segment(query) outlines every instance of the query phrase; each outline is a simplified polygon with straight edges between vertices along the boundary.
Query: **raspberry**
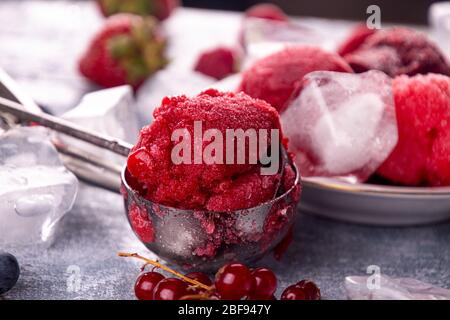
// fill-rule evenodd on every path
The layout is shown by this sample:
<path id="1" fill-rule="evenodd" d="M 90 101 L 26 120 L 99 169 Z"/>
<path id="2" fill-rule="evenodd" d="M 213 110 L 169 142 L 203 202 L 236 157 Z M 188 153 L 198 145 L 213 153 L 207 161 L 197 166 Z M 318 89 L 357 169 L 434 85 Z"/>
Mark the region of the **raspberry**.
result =
<path id="1" fill-rule="evenodd" d="M 389 157 L 377 171 L 380 175 L 396 183 L 407 185 L 422 185 L 439 186 L 450 185 L 450 78 L 442 75 L 430 74 L 425 76 L 417 75 L 413 77 L 401 76 L 394 79 L 393 84 L 399 134 L 399 140 L 396 147 Z"/>
<path id="2" fill-rule="evenodd" d="M 227 76 L 233 74 L 236 70 L 236 63 L 235 59 L 236 55 L 232 49 L 224 47 L 219 47 L 214 49 L 203 52 L 199 57 L 194 69 L 199 72 L 211 77 L 221 80 Z"/>

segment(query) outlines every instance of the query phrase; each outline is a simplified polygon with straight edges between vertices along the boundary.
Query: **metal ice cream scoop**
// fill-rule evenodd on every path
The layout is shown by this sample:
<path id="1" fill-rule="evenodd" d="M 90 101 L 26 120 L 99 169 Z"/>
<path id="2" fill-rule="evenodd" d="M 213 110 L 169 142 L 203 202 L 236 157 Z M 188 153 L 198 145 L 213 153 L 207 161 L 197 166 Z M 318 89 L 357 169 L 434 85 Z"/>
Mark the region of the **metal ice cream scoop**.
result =
<path id="1" fill-rule="evenodd" d="M 177 209 L 157 204 L 144 198 L 129 185 L 130 176 L 125 166 L 122 172 L 123 193 L 128 220 L 137 237 L 143 242 L 145 246 L 165 260 L 186 269 L 205 270 L 216 270 L 225 263 L 230 261 L 251 262 L 260 258 L 283 240 L 295 220 L 296 210 L 300 189 L 299 183 L 300 177 L 295 165 L 291 164 L 296 176 L 294 184 L 287 190 L 282 190 L 271 200 L 252 208 L 227 212 L 218 212 Z"/>

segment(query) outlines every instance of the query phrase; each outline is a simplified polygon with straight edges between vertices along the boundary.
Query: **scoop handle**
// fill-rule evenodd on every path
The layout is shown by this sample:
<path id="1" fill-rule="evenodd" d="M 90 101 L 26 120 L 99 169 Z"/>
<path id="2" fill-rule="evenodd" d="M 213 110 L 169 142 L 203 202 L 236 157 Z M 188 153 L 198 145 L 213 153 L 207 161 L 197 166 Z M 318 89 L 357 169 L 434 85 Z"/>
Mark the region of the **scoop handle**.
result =
<path id="1" fill-rule="evenodd" d="M 40 114 L 26 110 L 22 105 L 14 101 L 0 97 L 0 112 L 10 114 L 17 118 L 19 123 L 35 123 L 86 142 L 101 148 L 106 149 L 114 153 L 127 157 L 131 149 L 132 145 L 124 141 L 107 135 L 101 134 L 91 131 L 60 118 L 44 113 L 40 113 Z"/>

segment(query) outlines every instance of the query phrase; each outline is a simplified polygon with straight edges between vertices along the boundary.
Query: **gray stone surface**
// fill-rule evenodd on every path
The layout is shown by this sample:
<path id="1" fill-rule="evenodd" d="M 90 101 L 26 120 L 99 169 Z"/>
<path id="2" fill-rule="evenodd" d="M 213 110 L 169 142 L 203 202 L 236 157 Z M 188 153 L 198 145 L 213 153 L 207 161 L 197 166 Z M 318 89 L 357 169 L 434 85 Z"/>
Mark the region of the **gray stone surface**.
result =
<path id="1" fill-rule="evenodd" d="M 133 299 L 133 283 L 139 271 L 139 262 L 116 257 L 118 250 L 136 251 L 152 257 L 131 231 L 125 218 L 121 195 L 83 184 L 73 209 L 63 220 L 56 243 L 47 250 L 35 248 L 17 248 L 10 250 L 20 261 L 22 272 L 17 286 L 1 299 Z M 346 299 L 343 285 L 344 277 L 350 275 L 364 275 L 369 265 L 379 265 L 383 274 L 395 277 L 410 277 L 450 289 L 450 223 L 412 228 L 377 228 L 348 224 L 299 213 L 294 241 L 281 262 L 277 262 L 271 257 L 267 257 L 257 265 L 274 268 L 279 278 L 281 288 L 304 278 L 311 278 L 319 284 L 325 299 Z M 94 10 L 93 4 L 87 2 L 75 7 L 68 1 L 5 1 L 0 1 L 0 41 L 3 45 L 0 54 L 0 66 L 5 69 L 28 90 L 36 100 L 57 114 L 76 104 L 82 93 L 94 89 L 78 76 L 75 67 L 76 58 L 88 36 L 97 26 L 100 18 Z"/>
<path id="2" fill-rule="evenodd" d="M 58 237 L 54 245 L 46 250 L 33 248 L 12 250 L 20 262 L 22 271 L 18 285 L 2 299 L 133 299 L 133 285 L 139 270 L 140 262 L 117 257 L 116 253 L 122 250 L 138 252 L 149 257 L 154 257 L 137 239 L 132 232 L 126 220 L 120 195 L 109 191 L 82 184 L 74 209 L 63 220 Z M 325 299 L 345 299 L 344 278 L 349 275 L 364 275 L 369 265 L 378 265 L 384 274 L 395 277 L 410 277 L 446 288 L 450 288 L 450 223 L 412 228 L 379 228 L 348 224 L 299 213 L 295 230 L 294 241 L 280 262 L 268 256 L 254 266 L 266 266 L 275 270 L 280 282 L 280 288 L 304 278 L 313 279 L 320 287 Z"/>

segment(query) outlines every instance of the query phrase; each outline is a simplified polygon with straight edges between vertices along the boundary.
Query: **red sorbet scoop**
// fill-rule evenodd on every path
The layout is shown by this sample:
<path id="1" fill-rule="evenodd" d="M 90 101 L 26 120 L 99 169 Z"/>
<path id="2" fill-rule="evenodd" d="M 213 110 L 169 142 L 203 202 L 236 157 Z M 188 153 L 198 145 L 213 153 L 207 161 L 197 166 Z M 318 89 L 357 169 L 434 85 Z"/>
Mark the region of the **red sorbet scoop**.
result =
<path id="1" fill-rule="evenodd" d="M 137 181 L 142 195 L 152 202 L 182 209 L 204 209 L 214 211 L 229 211 L 248 208 L 272 199 L 280 180 L 279 174 L 269 175 L 261 175 L 261 163 L 249 164 L 248 149 L 245 154 L 245 164 L 224 164 L 188 163 L 174 164 L 171 156 L 173 148 L 181 140 L 171 141 L 172 133 L 177 129 L 186 129 L 194 141 L 194 121 L 201 121 L 203 132 L 209 129 L 215 129 L 222 133 L 225 140 L 227 129 L 257 130 L 266 129 L 270 140 L 271 129 L 280 129 L 280 122 L 278 112 L 265 101 L 254 99 L 243 93 L 222 93 L 211 89 L 191 98 L 184 96 L 164 98 L 160 107 L 155 110 L 153 123 L 141 130 L 139 139 L 128 159 L 128 170 Z M 210 144 L 203 142 L 202 151 Z M 227 153 L 225 142 L 223 154 Z M 282 139 L 280 131 L 278 139 Z M 194 153 L 194 145 L 191 152 Z"/>
<path id="2" fill-rule="evenodd" d="M 435 44 L 430 41 L 425 34 L 406 28 L 391 28 L 393 29 L 382 30 L 366 37 L 356 50 L 350 52 L 343 57 L 348 62 L 355 72 L 363 72 L 374 69 L 382 71 L 392 77 L 404 74 L 411 76 L 417 74 L 437 73 L 450 75 L 450 66 L 446 59 Z"/>
<path id="3" fill-rule="evenodd" d="M 399 133 L 399 140 L 397 145 L 390 156 L 378 170 L 380 175 L 396 183 L 407 185 L 450 186 L 450 78 L 442 75 L 429 74 L 425 76 L 419 74 L 413 77 L 401 76 L 394 79 L 393 86 Z"/>
<path id="4" fill-rule="evenodd" d="M 255 98 L 262 99 L 269 103 L 278 110 L 281 111 L 295 90 L 300 84 L 304 76 L 309 73 L 315 71 L 325 71 L 352 72 L 351 68 L 341 57 L 336 54 L 327 52 L 317 47 L 301 46 L 296 47 L 290 47 L 255 62 L 252 67 L 245 71 L 242 77 L 242 81 L 238 90 L 242 91 Z"/>

